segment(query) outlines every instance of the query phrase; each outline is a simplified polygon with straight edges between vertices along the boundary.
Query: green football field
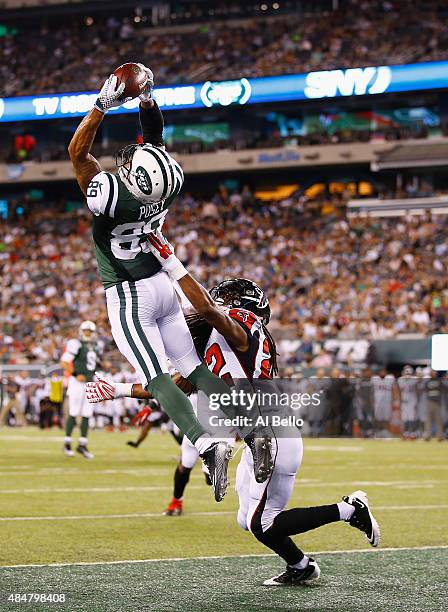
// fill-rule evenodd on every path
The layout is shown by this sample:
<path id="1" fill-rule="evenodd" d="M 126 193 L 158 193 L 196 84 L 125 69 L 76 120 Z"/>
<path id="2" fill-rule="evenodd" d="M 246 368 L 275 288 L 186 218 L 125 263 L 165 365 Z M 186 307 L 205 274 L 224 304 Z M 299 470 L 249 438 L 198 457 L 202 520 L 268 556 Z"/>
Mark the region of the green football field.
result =
<path id="1" fill-rule="evenodd" d="M 172 480 L 179 449 L 169 434 L 153 433 L 137 451 L 124 443 L 137 434 L 92 432 L 89 443 L 96 457 L 91 463 L 78 456 L 67 459 L 61 452 L 61 432 L 2 428 L 0 436 L 0 609 L 95 611 L 118 610 L 228 611 L 243 608 L 250 611 L 291 610 L 337 611 L 418 610 L 439 611 L 447 608 L 448 526 L 448 446 L 444 443 L 404 442 L 397 440 L 305 440 L 304 459 L 290 505 L 307 506 L 335 502 L 358 487 L 366 490 L 382 531 L 381 549 L 369 549 L 363 534 L 340 522 L 295 538 L 305 551 L 314 554 L 322 569 L 321 581 L 311 586 L 292 589 L 269 589 L 260 585 L 264 579 L 282 571 L 284 564 L 236 524 L 237 501 L 232 489 L 221 504 L 216 504 L 199 468 L 194 471 L 184 501 L 185 514 L 181 517 L 166 517 L 161 514 L 172 494 Z M 65 594 L 65 603 L 41 603 L 8 602 L 9 594 Z M 232 463 L 232 484 L 238 455 Z"/>

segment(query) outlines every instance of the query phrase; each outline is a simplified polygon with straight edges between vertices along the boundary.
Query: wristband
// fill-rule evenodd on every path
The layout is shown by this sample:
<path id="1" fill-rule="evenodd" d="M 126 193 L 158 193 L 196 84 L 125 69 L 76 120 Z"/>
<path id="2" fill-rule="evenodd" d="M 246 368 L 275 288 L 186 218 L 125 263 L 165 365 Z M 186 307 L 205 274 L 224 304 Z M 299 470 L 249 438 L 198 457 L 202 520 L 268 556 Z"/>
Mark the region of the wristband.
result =
<path id="1" fill-rule="evenodd" d="M 132 391 L 133 383 L 114 383 L 115 389 L 115 398 L 126 397 L 132 397 Z"/>
<path id="2" fill-rule="evenodd" d="M 172 278 L 173 279 L 177 281 L 179 280 L 188 274 L 188 271 L 179 260 L 179 265 L 173 270 L 169 272 L 169 273 Z"/>
<path id="3" fill-rule="evenodd" d="M 181 261 L 173 254 L 167 259 L 162 262 L 161 261 L 163 269 L 176 281 L 188 274 L 187 270 L 183 265 Z"/>

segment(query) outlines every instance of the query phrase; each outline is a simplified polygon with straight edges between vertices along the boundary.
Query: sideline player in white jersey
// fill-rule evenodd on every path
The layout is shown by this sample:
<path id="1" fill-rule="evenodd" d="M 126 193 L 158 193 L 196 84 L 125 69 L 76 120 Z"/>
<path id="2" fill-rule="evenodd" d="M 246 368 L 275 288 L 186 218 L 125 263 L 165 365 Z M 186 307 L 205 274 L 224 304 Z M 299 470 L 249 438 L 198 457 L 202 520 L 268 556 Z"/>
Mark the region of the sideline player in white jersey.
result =
<path id="1" fill-rule="evenodd" d="M 342 502 L 309 508 L 285 509 L 293 490 L 296 474 L 301 464 L 303 451 L 301 438 L 278 438 L 272 441 L 274 461 L 273 469 L 267 482 L 257 482 L 254 476 L 253 455 L 248 445 L 244 449 L 237 471 L 236 490 L 239 498 L 238 523 L 242 529 L 249 531 L 261 542 L 280 556 L 287 564 L 285 572 L 263 582 L 267 586 L 298 585 L 320 577 L 320 570 L 316 562 L 301 551 L 289 536 L 308 531 L 329 523 L 344 520 L 364 532 L 372 546 L 378 546 L 380 537 L 379 526 L 370 511 L 367 496 L 363 491 L 357 491 L 343 498 Z M 198 313 L 190 316 L 190 328 L 199 354 L 203 356 L 207 366 L 225 379 L 246 378 L 250 380 L 270 377 L 277 372 L 275 343 L 267 328 L 270 315 L 269 303 L 262 289 L 248 279 L 233 279 L 222 282 L 209 293 L 185 270 L 185 275 L 177 279 L 182 290 Z M 162 236 L 149 236 L 154 253 L 168 272 L 180 263 Z M 94 400 L 114 397 L 116 392 L 111 383 L 90 382 L 88 394 Z M 141 387 L 130 390 L 133 395 L 145 393 Z"/>
<path id="2" fill-rule="evenodd" d="M 394 376 L 391 374 L 387 374 L 386 368 L 382 368 L 378 375 L 373 375 L 372 380 L 374 406 L 375 432 L 384 431 L 388 430 L 391 419 L 393 402 L 395 397 L 396 389 L 396 384 Z"/>
<path id="3" fill-rule="evenodd" d="M 402 426 L 402 432 L 403 438 L 410 439 L 414 439 L 417 437 L 418 417 L 417 408 L 418 410 L 418 380 L 413 374 L 413 370 L 411 366 L 407 365 L 403 368 L 402 374 L 397 381 L 400 398 L 400 406 Z"/>
<path id="4" fill-rule="evenodd" d="M 113 73 L 105 82 L 92 109 L 83 119 L 72 138 L 68 149 L 78 183 L 87 200 L 87 204 L 93 215 L 93 237 L 99 273 L 105 289 L 108 314 L 113 337 L 120 351 L 138 372 L 142 386 L 160 401 L 168 415 L 197 448 L 213 477 L 215 500 L 221 502 L 226 490 L 228 464 L 232 449 L 222 441 L 213 440 L 197 419 L 188 398 L 172 381 L 168 371 L 168 358 L 179 372 L 206 395 L 227 393 L 227 386 L 202 364 L 197 354 L 172 284 L 149 248 L 146 235 L 161 228 L 169 208 L 183 185 L 183 172 L 176 160 L 166 152 L 163 142 L 163 117 L 152 93 L 154 83 L 152 70 L 140 64 L 147 78 L 140 96 L 139 114 L 144 143 L 127 145 L 116 155 L 117 173 L 104 172 L 99 162 L 90 153 L 96 133 L 108 110 L 123 103 L 124 84 Z M 233 411 L 233 407 L 223 407 L 224 412 Z M 175 278 L 183 272 L 172 270 Z"/>
<path id="5" fill-rule="evenodd" d="M 83 455 L 86 459 L 93 459 L 93 454 L 88 451 L 87 442 L 89 421 L 93 413 L 93 406 L 87 401 L 85 389 L 88 382 L 92 381 L 98 364 L 98 348 L 96 342 L 96 326 L 94 322 L 86 320 L 79 327 L 79 338 L 69 340 L 61 358 L 61 366 L 65 373 L 69 375 L 67 394 L 68 398 L 69 414 L 66 422 L 63 452 L 66 456 L 73 457 L 74 453 L 71 447 L 72 433 L 76 423 L 76 418 L 81 418 L 80 428 L 81 434 L 76 451 Z"/>
<path id="6" fill-rule="evenodd" d="M 122 423 L 122 418 L 124 415 L 124 398 L 117 398 L 111 403 L 112 405 L 109 414 L 110 423 L 109 424 L 110 428 L 113 429 L 124 430 Z M 114 381 L 119 382 L 124 382 L 124 373 L 117 368 L 116 366 L 112 366 L 111 371 L 112 377 Z"/>

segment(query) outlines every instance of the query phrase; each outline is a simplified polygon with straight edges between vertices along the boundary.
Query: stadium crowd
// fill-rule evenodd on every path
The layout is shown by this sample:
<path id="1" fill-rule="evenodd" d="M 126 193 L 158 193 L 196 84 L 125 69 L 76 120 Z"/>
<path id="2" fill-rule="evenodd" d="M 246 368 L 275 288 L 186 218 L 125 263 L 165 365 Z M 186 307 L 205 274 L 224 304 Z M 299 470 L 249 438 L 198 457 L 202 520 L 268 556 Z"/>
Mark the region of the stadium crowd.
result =
<path id="1" fill-rule="evenodd" d="M 219 21 L 171 31 L 167 29 L 152 30 L 128 17 L 121 19 L 110 16 L 105 18 L 75 17 L 57 25 L 38 20 L 31 26 L 19 25 L 0 39 L 0 54 L 4 60 L 0 66 L 2 96 L 33 95 L 38 93 L 97 89 L 108 72 L 121 63 L 138 59 L 148 63 L 155 71 L 157 84 L 162 84 L 238 78 L 312 71 L 345 67 L 390 64 L 446 59 L 448 33 L 445 27 L 447 8 L 443 1 L 409 3 L 390 0 L 366 1 L 347 0 L 332 12 L 305 16 L 293 13 L 277 18 L 260 17 L 235 24 Z"/>
<path id="2" fill-rule="evenodd" d="M 447 218 L 443 215 L 393 218 L 348 218 L 341 199 L 308 202 L 305 196 L 295 195 L 281 201 L 259 201 L 247 186 L 232 194 L 222 187 L 212 198 L 206 200 L 187 193 L 179 199 L 165 226 L 165 234 L 176 245 L 178 256 L 208 288 L 227 277 L 246 276 L 258 282 L 268 291 L 272 312 L 271 328 L 277 340 L 300 339 L 302 349 L 287 357 L 290 362 L 313 361 L 312 350 L 304 351 L 303 347 L 336 338 L 390 338 L 403 333 L 447 332 L 448 284 L 444 264 L 448 249 Z M 0 222 L 1 307 L 0 362 L 9 363 L 53 362 L 59 359 L 66 340 L 76 334 L 80 322 L 87 318 L 95 321 L 109 361 L 122 363 L 111 342 L 103 291 L 98 279 L 90 234 L 90 221 L 87 209 L 68 213 L 55 206 L 36 203 L 28 206 L 28 212 L 17 220 Z"/>

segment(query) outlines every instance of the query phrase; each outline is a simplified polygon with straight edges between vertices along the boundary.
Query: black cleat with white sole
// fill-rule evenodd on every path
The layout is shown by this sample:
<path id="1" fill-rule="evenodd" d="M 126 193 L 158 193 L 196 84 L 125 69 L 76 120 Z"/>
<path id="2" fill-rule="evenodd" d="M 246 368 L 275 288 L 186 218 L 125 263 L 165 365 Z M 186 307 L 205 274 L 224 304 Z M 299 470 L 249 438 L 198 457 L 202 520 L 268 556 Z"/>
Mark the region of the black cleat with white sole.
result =
<path id="1" fill-rule="evenodd" d="M 370 510 L 367 494 L 363 490 L 358 490 L 351 494 L 343 497 L 343 501 L 354 506 L 355 510 L 351 518 L 347 521 L 352 526 L 364 532 L 369 542 L 373 547 L 377 547 L 380 542 L 380 529 L 378 524 Z"/>
<path id="2" fill-rule="evenodd" d="M 228 464 L 232 454 L 232 450 L 231 446 L 224 442 L 216 442 L 209 447 L 201 456 L 202 459 L 209 472 L 212 486 L 213 486 L 215 499 L 219 503 L 225 495 L 228 485 L 228 476 L 227 478 Z"/>
<path id="3" fill-rule="evenodd" d="M 82 455 L 85 459 L 92 460 L 94 457 L 95 456 L 91 453 L 89 451 L 87 447 L 87 446 L 79 444 L 76 449 L 76 451 Z"/>
<path id="4" fill-rule="evenodd" d="M 303 569 L 298 569 L 293 567 L 287 566 L 286 571 L 279 575 L 263 582 L 263 585 L 268 586 L 299 586 L 307 583 L 311 581 L 316 580 L 320 577 L 320 569 L 317 563 L 311 558 L 310 558 L 307 566 Z"/>
<path id="5" fill-rule="evenodd" d="M 267 436 L 261 437 L 257 437 L 252 433 L 245 437 L 244 440 L 251 451 L 253 459 L 255 480 L 259 483 L 265 482 L 270 476 L 273 470 L 272 447 L 271 438 Z"/>
<path id="6" fill-rule="evenodd" d="M 71 444 L 67 442 L 67 443 L 64 444 L 63 451 L 65 455 L 69 457 L 73 457 L 75 454 L 71 447 Z"/>

